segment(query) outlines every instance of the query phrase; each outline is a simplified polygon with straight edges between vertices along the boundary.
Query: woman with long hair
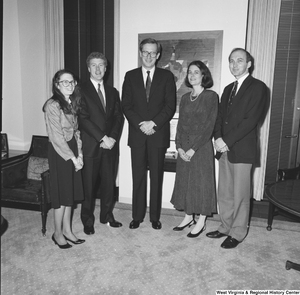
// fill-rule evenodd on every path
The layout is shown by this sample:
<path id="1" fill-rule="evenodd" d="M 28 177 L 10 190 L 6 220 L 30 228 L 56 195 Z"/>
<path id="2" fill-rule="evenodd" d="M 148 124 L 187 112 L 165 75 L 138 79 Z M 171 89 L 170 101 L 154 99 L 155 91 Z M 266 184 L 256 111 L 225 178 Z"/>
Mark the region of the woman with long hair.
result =
<path id="1" fill-rule="evenodd" d="M 49 138 L 48 153 L 48 157 L 50 173 L 50 189 L 51 205 L 54 210 L 54 223 L 55 231 L 52 237 L 53 242 L 61 249 L 67 249 L 72 247 L 68 242 L 75 244 L 80 244 L 86 241 L 77 238 L 72 230 L 71 222 L 72 210 L 74 203 L 83 200 L 83 190 L 81 176 L 81 170 L 83 166 L 82 145 L 78 128 L 77 115 L 80 109 L 80 94 L 74 74 L 67 70 L 59 70 L 54 76 L 52 80 L 52 88 L 53 96 L 45 102 L 43 109 L 47 133 Z"/>

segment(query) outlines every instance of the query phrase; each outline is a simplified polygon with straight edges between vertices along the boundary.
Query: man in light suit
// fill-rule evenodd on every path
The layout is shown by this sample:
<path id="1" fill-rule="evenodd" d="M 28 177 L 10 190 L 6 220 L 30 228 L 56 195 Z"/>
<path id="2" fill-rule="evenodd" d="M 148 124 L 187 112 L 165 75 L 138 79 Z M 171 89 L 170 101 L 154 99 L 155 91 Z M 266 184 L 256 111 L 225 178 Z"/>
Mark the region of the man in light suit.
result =
<path id="1" fill-rule="evenodd" d="M 150 173 L 150 221 L 154 229 L 159 229 L 162 227 L 160 220 L 164 166 L 165 153 L 170 144 L 170 126 L 169 122 L 172 118 L 176 109 L 176 88 L 173 74 L 169 71 L 154 66 L 160 55 L 161 49 L 160 44 L 155 40 L 150 38 L 144 40 L 140 43 L 139 50 L 142 66 L 126 73 L 123 85 L 122 96 L 122 103 L 123 111 L 129 123 L 129 129 L 128 144 L 131 148 L 131 152 L 133 187 L 132 220 L 129 226 L 132 229 L 138 228 L 145 216 L 147 203 L 147 167 L 149 167 Z"/>
<path id="2" fill-rule="evenodd" d="M 105 74 L 107 65 L 107 59 L 102 53 L 94 52 L 87 57 L 87 66 L 90 73 L 90 79 L 80 85 L 82 97 L 81 104 L 81 110 L 79 116 L 79 127 L 83 144 L 84 169 L 82 170 L 85 199 L 82 204 L 81 213 L 81 219 L 84 226 L 84 232 L 89 235 L 94 233 L 94 222 L 95 218 L 94 214 L 95 200 L 97 190 L 100 184 L 101 194 L 100 204 L 101 208 L 100 217 L 100 222 L 104 224 L 108 223 L 112 227 L 122 227 L 121 223 L 115 220 L 112 212 L 114 207 L 115 201 L 114 191 L 116 176 L 116 162 L 118 158 L 118 143 L 123 124 L 124 118 L 121 109 L 119 94 L 117 90 L 103 82 L 103 78 Z"/>
<path id="3" fill-rule="evenodd" d="M 252 77 L 251 74 L 254 63 L 253 57 L 245 50 L 241 48 L 234 48 L 229 56 L 229 67 L 232 74 L 236 79 L 237 83 L 235 82 L 228 85 L 223 91 L 214 133 L 215 145 L 217 152 L 216 158 L 220 158 L 219 163 L 219 176 L 218 195 L 219 213 L 222 222 L 217 231 L 210 232 L 206 235 L 211 238 L 219 238 L 227 236 L 221 247 L 226 249 L 235 248 L 247 235 L 250 208 L 251 189 L 251 185 L 253 166 L 257 161 L 258 153 L 257 154 L 258 127 L 262 120 L 265 113 L 265 109 L 268 99 L 268 91 L 267 87 L 263 82 Z"/>

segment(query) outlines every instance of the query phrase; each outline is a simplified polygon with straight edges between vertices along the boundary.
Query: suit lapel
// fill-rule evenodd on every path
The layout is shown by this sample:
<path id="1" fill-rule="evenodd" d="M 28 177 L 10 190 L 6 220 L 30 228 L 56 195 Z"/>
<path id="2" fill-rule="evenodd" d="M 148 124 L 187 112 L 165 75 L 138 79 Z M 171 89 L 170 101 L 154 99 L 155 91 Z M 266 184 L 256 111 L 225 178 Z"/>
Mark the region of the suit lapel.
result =
<path id="1" fill-rule="evenodd" d="M 235 97 L 233 98 L 232 105 L 228 110 L 228 113 L 232 113 L 231 112 L 238 104 L 238 103 L 243 97 L 248 88 L 252 83 L 253 78 L 252 77 L 250 74 L 244 81 L 242 84 Z M 227 103 L 228 103 L 229 97 L 228 95 Z M 232 85 L 233 87 L 233 84 Z"/>
<path id="2" fill-rule="evenodd" d="M 236 95 L 237 98 L 242 97 L 247 89 L 252 83 L 252 79 L 253 80 L 252 76 L 249 75 L 244 81 L 241 86 L 239 90 Z"/>
<path id="3" fill-rule="evenodd" d="M 87 85 L 87 89 L 89 93 L 89 97 L 91 97 L 96 103 L 102 112 L 105 114 L 105 112 L 99 97 L 97 92 L 94 86 L 90 80 L 89 83 Z"/>
<path id="4" fill-rule="evenodd" d="M 160 72 L 156 66 L 154 73 L 151 85 L 150 93 L 149 98 L 149 103 L 151 99 L 151 97 L 155 91 L 160 82 L 161 77 Z"/>
<path id="5" fill-rule="evenodd" d="M 151 97 L 155 91 L 160 82 L 161 77 L 161 73 L 157 67 L 156 66 L 154 73 L 151 84 L 149 99 L 149 103 L 151 101 Z M 140 67 L 140 71 L 136 72 L 138 73 L 137 78 L 137 86 L 138 84 L 141 89 L 141 92 L 143 92 L 145 101 L 147 102 L 147 99 L 145 85 L 143 76 L 142 67 Z"/>
<path id="6" fill-rule="evenodd" d="M 107 116 L 110 111 L 112 107 L 113 101 L 112 89 L 109 87 L 104 83 L 105 96 L 106 100 L 106 114 Z"/>
<path id="7" fill-rule="evenodd" d="M 145 86 L 143 76 L 142 67 L 140 67 L 138 71 L 136 73 L 136 86 L 140 89 L 139 91 L 144 97 L 145 102 L 147 102 L 147 99 Z M 152 89 L 152 84 L 151 87 Z M 151 89 L 150 92 L 151 94 Z"/>

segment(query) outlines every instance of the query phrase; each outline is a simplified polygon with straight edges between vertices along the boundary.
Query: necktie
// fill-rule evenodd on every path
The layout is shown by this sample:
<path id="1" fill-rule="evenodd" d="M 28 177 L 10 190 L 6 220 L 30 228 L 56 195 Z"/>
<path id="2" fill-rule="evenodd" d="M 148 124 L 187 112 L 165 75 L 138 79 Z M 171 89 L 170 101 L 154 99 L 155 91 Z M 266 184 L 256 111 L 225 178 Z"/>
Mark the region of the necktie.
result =
<path id="1" fill-rule="evenodd" d="M 149 101 L 149 97 L 150 93 L 151 84 L 150 71 L 147 71 L 147 75 L 146 86 L 146 90 L 147 102 Z"/>
<path id="2" fill-rule="evenodd" d="M 104 98 L 100 88 L 100 83 L 98 83 L 98 95 L 102 104 L 102 105 L 104 109 L 105 112 L 106 110 L 106 108 Z"/>
<path id="3" fill-rule="evenodd" d="M 230 107 L 232 104 L 233 99 L 236 94 L 238 83 L 238 81 L 235 81 L 232 89 L 230 95 L 228 103 L 228 107 Z"/>

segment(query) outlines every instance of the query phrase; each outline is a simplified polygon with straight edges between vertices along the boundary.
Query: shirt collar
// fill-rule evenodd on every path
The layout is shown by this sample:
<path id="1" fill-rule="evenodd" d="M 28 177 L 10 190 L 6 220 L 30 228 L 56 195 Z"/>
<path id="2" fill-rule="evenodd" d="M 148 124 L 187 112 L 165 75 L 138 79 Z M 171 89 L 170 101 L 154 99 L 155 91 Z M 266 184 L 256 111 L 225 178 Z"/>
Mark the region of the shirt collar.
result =
<path id="1" fill-rule="evenodd" d="M 239 87 L 249 75 L 249 73 L 246 74 L 237 80 L 238 82 Z"/>
<path id="2" fill-rule="evenodd" d="M 153 74 L 154 76 L 155 66 L 151 69 L 150 70 L 145 68 L 142 66 L 142 70 L 144 75 L 147 75 L 147 71 L 150 71 L 150 75 L 152 78 Z"/>
<path id="3" fill-rule="evenodd" d="M 90 78 L 90 80 L 96 89 L 98 89 L 98 84 L 100 84 L 100 88 L 104 87 L 103 86 L 103 80 L 100 82 L 93 80 L 95 79 Z"/>

